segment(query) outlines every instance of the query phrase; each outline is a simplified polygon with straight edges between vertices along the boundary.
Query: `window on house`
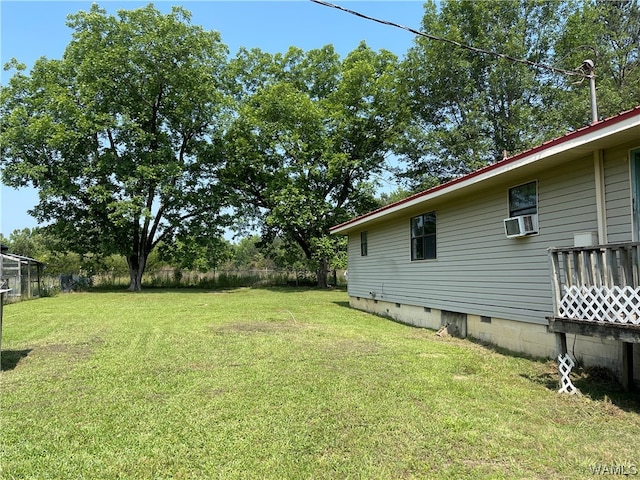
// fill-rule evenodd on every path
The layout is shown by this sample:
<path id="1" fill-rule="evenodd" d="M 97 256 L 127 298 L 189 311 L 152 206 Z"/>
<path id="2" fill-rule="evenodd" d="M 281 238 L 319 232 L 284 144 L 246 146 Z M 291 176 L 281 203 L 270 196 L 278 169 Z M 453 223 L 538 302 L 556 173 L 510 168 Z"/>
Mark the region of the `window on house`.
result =
<path id="1" fill-rule="evenodd" d="M 528 183 L 515 187 L 509 189 L 509 217 L 514 217 L 523 215 L 536 214 L 537 212 L 537 181 L 533 181 Z"/>
<path id="2" fill-rule="evenodd" d="M 434 211 L 411 218 L 411 260 L 436 259 L 436 212 Z"/>
<path id="3" fill-rule="evenodd" d="M 361 256 L 367 256 L 368 254 L 368 236 L 366 231 L 362 232 L 361 233 Z"/>

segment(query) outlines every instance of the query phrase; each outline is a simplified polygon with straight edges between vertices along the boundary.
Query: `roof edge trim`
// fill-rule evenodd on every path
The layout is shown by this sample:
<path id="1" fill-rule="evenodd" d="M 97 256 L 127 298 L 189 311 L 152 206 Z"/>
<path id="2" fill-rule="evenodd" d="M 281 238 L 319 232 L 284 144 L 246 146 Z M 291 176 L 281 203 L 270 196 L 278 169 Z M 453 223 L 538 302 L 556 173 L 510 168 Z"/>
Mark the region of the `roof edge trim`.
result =
<path id="1" fill-rule="evenodd" d="M 546 142 L 508 158 L 479 169 L 466 175 L 415 194 L 398 201 L 349 220 L 330 228 L 330 234 L 345 233 L 349 230 L 361 224 L 393 213 L 418 203 L 452 192 L 469 185 L 498 175 L 502 173 L 537 161 L 548 156 L 577 147 L 582 144 L 640 125 L 640 105 L 633 109 L 608 119 L 602 120 Z M 596 134 L 600 134 L 595 138 L 588 138 Z M 631 120 L 630 125 L 624 123 Z"/>

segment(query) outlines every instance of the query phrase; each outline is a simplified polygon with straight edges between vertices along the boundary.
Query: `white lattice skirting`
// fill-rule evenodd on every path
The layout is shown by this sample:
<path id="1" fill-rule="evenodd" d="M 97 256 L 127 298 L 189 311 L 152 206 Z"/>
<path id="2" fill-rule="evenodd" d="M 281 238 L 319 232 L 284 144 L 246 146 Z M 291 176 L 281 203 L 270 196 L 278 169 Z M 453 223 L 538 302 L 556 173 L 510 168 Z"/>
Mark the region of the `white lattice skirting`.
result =
<path id="1" fill-rule="evenodd" d="M 560 301 L 559 310 L 560 317 L 564 318 L 581 319 L 615 323 L 640 325 L 640 288 L 613 286 L 615 287 L 594 286 L 588 287 L 566 286 L 562 288 L 564 293 Z"/>
<path id="2" fill-rule="evenodd" d="M 574 361 L 571 358 L 568 354 L 558 354 L 558 366 L 560 377 L 560 388 L 558 393 L 565 393 L 574 394 L 579 393 L 578 390 L 571 381 L 570 376 L 572 370 L 575 365 Z"/>

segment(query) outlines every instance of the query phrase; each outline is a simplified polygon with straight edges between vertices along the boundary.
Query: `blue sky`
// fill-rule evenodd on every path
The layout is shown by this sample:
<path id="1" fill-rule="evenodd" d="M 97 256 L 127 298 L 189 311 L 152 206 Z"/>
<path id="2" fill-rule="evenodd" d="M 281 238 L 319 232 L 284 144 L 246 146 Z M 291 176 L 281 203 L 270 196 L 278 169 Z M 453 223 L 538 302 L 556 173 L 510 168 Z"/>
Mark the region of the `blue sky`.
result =
<path id="1" fill-rule="evenodd" d="M 160 1 L 153 2 L 160 11 L 169 11 L 172 5 L 180 5 L 192 12 L 192 22 L 207 29 L 219 31 L 232 56 L 243 46 L 249 48 L 256 47 L 272 53 L 285 52 L 291 45 L 307 50 L 333 44 L 337 52 L 343 56 L 355 48 L 362 39 L 374 50 L 387 49 L 402 57 L 413 43 L 415 37 L 407 31 L 367 20 L 336 9 L 314 3 L 309 0 L 251 1 L 192 1 L 182 2 Z M 66 15 L 89 9 L 92 3 L 97 3 L 111 14 L 121 9 L 134 9 L 150 2 L 122 1 L 14 1 L 0 0 L 0 23 L 1 39 L 0 60 L 3 65 L 13 57 L 30 67 L 38 57 L 60 58 L 73 33 L 66 25 Z M 390 21 L 419 30 L 423 12 L 423 1 L 346 1 L 334 0 L 333 3 L 370 16 Z M 13 230 L 36 227 L 38 223 L 26 212 L 37 203 L 37 192 L 29 188 L 15 190 L 2 185 L 0 192 L 0 232 L 7 237 Z M 5 84 L 11 76 L 2 70 L 1 83 Z"/>

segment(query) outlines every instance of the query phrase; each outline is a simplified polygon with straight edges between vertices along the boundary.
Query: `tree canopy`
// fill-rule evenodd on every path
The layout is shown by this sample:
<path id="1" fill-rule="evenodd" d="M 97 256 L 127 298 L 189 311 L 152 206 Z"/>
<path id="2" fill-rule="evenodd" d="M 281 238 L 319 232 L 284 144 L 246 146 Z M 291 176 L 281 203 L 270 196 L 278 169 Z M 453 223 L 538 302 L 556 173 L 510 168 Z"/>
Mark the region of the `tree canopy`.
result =
<path id="1" fill-rule="evenodd" d="M 158 243 L 196 230 L 217 236 L 219 229 L 218 214 L 223 197 L 216 174 L 219 159 L 215 147 L 228 106 L 223 77 L 227 51 L 218 34 L 190 24 L 190 14 L 181 8 L 173 8 L 171 14 L 163 15 L 151 5 L 133 11 L 120 11 L 116 19 L 94 4 L 89 11 L 70 16 L 67 24 L 73 29 L 73 36 L 61 59 L 39 58 L 28 75 L 15 60 L 9 65 L 18 71 L 0 93 L 1 132 L 3 183 L 16 187 L 31 184 L 39 190 L 39 203 L 31 213 L 78 253 L 121 254 L 127 258 L 131 279 L 130 290 L 139 290 L 148 255 Z"/>
<path id="2" fill-rule="evenodd" d="M 588 123 L 590 118 L 589 81 L 579 76 L 570 76 L 516 62 L 500 56 L 480 53 L 419 36 L 408 52 L 401 68 L 412 112 L 412 123 L 398 152 L 407 166 L 399 174 L 412 189 L 419 189 L 452 179 L 503 158 L 504 154 L 513 154 Z M 554 0 L 543 2 L 532 0 L 477 1 L 445 0 L 437 4 L 432 0 L 426 3 L 422 27 L 424 32 L 489 52 L 493 52 L 536 64 L 552 65 L 567 71 L 576 71 L 586 58 L 594 60 L 600 115 L 606 117 L 640 104 L 639 59 L 640 12 L 637 0 L 610 1 L 592 0 L 581 2 Z"/>
<path id="3" fill-rule="evenodd" d="M 381 172 L 407 112 L 398 99 L 397 71 L 398 61 L 396 56 L 386 51 L 374 52 L 363 43 L 342 61 L 331 46 L 307 52 L 292 47 L 286 54 L 273 55 L 257 50 L 242 50 L 232 64 L 237 86 L 238 113 L 225 138 L 225 183 L 234 190 L 237 210 L 257 218 L 266 239 L 278 236 L 299 246 L 309 260 L 315 261 L 318 269 L 318 285 L 325 285 L 328 259 L 334 254 L 336 239 L 329 238 L 329 227 L 375 207 L 374 194 L 375 175 Z"/>
<path id="4" fill-rule="evenodd" d="M 590 0 L 567 9 L 565 26 L 558 35 L 554 47 L 556 63 L 567 68 L 574 68 L 579 65 L 586 59 L 591 59 L 595 64 L 596 98 L 599 118 L 607 118 L 634 107 L 640 104 L 640 3 L 636 0 L 620 0 L 614 1 Z M 548 100 L 556 107 L 550 120 L 556 122 L 561 129 L 567 130 L 583 126 L 590 117 L 589 100 L 589 91 L 587 82 L 570 81 L 566 78 L 559 78 L 556 94 Z"/>

